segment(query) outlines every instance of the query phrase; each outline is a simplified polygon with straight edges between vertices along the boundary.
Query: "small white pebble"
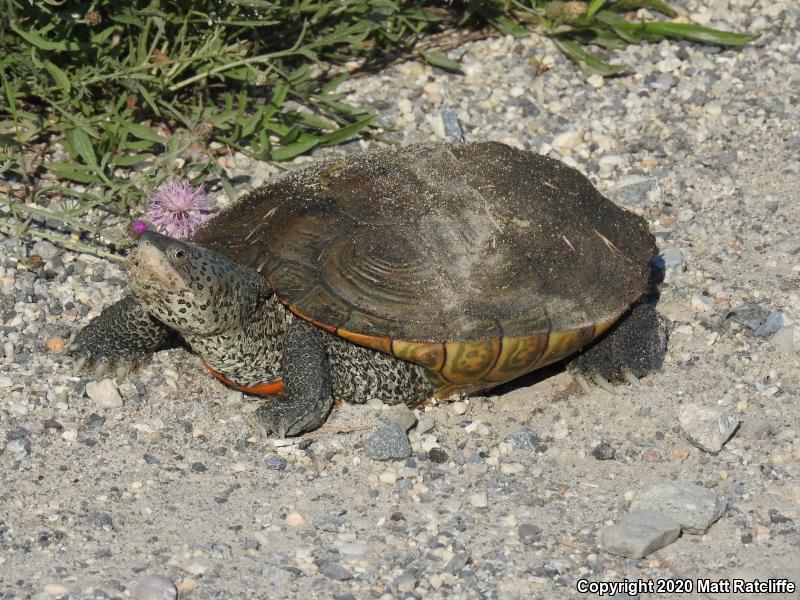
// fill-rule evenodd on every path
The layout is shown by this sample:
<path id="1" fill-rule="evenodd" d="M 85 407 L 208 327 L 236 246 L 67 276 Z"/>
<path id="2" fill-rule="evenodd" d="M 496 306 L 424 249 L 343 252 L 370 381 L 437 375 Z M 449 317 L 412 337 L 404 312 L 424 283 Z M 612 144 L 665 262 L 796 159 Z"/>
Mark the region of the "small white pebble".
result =
<path id="1" fill-rule="evenodd" d="M 61 584 L 54 583 L 50 583 L 45 585 L 43 589 L 48 594 L 55 597 L 60 596 L 69 592 L 69 589 L 65 586 Z"/>
<path id="2" fill-rule="evenodd" d="M 524 468 L 522 464 L 518 463 L 503 463 L 500 468 L 501 472 L 507 475 L 514 475 L 523 472 Z"/>
<path id="3" fill-rule="evenodd" d="M 459 401 L 455 401 L 457 402 L 453 402 L 452 407 L 453 411 L 458 415 L 462 415 L 466 413 L 467 409 L 466 403 Z"/>
<path id="4" fill-rule="evenodd" d="M 384 471 L 378 475 L 378 479 L 383 483 L 387 484 L 392 485 L 397 482 L 397 476 L 394 472 L 388 471 Z"/>
<path id="5" fill-rule="evenodd" d="M 468 500 L 471 505 L 477 508 L 484 508 L 488 506 L 488 498 L 486 492 L 481 492 L 470 495 Z"/>
<path id="6" fill-rule="evenodd" d="M 288 527 L 301 527 L 306 524 L 306 520 L 299 512 L 293 511 L 288 513 L 285 519 L 285 522 Z"/>
<path id="7" fill-rule="evenodd" d="M 590 85 L 595 88 L 602 88 L 604 85 L 604 78 L 597 74 L 593 74 L 586 80 Z"/>

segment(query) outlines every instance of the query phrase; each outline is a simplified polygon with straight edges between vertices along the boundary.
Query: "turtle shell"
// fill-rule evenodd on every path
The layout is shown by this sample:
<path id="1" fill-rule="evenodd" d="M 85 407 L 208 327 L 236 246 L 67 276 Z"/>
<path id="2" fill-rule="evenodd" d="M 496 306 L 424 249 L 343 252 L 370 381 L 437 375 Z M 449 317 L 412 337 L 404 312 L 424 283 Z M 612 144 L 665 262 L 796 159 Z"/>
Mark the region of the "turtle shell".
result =
<path id="1" fill-rule="evenodd" d="M 353 342 L 414 362 L 428 368 L 441 397 L 454 391 L 490 387 L 571 355 L 614 323 L 644 292 L 656 246 L 645 220 L 605 199 L 580 172 L 554 159 L 490 142 L 394 148 L 318 163 L 261 185 L 204 225 L 193 240 L 263 274 L 281 300 L 298 316 Z"/>

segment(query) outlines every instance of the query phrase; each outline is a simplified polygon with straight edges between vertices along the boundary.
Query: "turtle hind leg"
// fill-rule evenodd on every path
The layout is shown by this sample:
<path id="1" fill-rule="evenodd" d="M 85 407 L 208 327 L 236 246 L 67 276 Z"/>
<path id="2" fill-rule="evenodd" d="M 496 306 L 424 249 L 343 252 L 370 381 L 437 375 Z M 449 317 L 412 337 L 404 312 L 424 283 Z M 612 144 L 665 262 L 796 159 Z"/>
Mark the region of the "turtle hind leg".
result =
<path id="1" fill-rule="evenodd" d="M 669 331 L 668 322 L 655 310 L 655 304 L 644 302 L 637 305 L 611 329 L 608 333 L 569 362 L 567 369 L 584 390 L 588 390 L 588 379 L 612 393 L 614 388 L 608 382 L 619 382 L 624 380 L 636 385 L 639 379 L 650 373 L 660 370 L 664 359 Z"/>
<path id="2" fill-rule="evenodd" d="M 149 314 L 132 295 L 126 297 L 104 309 L 101 314 L 83 328 L 69 345 L 67 350 L 75 359 L 75 372 L 87 368 L 99 378 L 105 375 L 122 377 L 133 368 L 148 358 L 156 351 L 166 346 L 176 335 L 172 330 Z"/>
<path id="3" fill-rule="evenodd" d="M 295 321 L 289 328 L 284 338 L 281 373 L 284 383 L 285 398 L 278 398 L 268 401 L 257 409 L 255 416 L 257 422 L 267 433 L 282 437 L 299 435 L 318 428 L 323 424 L 329 413 L 333 404 L 333 399 L 330 373 L 322 331 L 302 321 Z"/>

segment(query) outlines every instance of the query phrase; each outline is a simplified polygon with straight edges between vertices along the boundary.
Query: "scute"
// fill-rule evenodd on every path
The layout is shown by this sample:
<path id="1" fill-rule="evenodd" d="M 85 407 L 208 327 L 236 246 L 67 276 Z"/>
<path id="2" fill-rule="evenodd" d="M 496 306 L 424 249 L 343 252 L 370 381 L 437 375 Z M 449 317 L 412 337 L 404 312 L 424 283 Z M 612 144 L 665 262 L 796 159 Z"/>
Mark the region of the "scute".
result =
<path id="1" fill-rule="evenodd" d="M 552 159 L 492 142 L 394 148 L 319 163 L 260 186 L 196 233 L 194 240 L 262 273 L 293 312 L 353 341 L 416 362 L 437 373 L 443 387 L 503 382 L 573 353 L 616 320 L 644 291 L 656 245 L 644 220 L 605 199 L 580 172 Z"/>

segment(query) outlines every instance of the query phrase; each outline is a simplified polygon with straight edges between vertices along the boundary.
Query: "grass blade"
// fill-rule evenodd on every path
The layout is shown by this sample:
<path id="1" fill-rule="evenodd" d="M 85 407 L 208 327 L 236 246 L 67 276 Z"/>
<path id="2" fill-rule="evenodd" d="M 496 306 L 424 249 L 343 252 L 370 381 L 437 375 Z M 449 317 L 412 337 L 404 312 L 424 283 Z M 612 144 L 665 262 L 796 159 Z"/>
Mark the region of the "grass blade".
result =
<path id="1" fill-rule="evenodd" d="M 556 39 L 555 42 L 559 48 L 568 58 L 574 62 L 587 74 L 597 74 L 605 77 L 619 74 L 627 68 L 627 65 L 621 64 L 611 64 L 605 62 L 583 49 L 578 43 L 573 40 L 567 39 Z"/>

